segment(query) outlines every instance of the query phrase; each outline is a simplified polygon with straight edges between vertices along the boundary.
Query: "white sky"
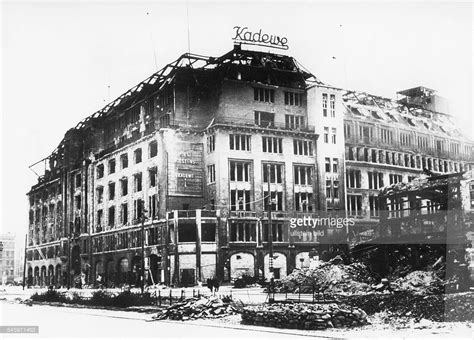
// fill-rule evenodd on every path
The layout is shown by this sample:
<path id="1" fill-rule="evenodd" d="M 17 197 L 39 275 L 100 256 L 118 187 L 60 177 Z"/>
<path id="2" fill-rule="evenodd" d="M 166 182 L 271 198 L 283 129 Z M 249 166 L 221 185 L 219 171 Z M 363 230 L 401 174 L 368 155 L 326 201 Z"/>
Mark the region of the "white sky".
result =
<path id="1" fill-rule="evenodd" d="M 37 178 L 27 167 L 46 156 L 58 145 L 67 129 L 75 126 L 78 122 L 156 71 L 154 55 L 159 69 L 187 51 L 187 19 L 186 2 L 70 2 L 35 2 L 24 3 L 3 1 L 1 10 L 2 70 L 1 110 L 0 227 L 2 231 L 17 232 L 21 243 L 28 224 L 28 207 L 26 193 Z M 467 133 L 474 136 L 474 125 L 472 117 L 472 3 L 438 3 L 314 2 L 206 2 L 188 1 L 191 53 L 218 56 L 232 49 L 233 26 L 239 25 L 287 37 L 290 48 L 287 52 L 277 52 L 291 55 L 324 82 L 344 88 L 360 90 L 387 97 L 395 97 L 396 91 L 420 85 L 435 89 L 449 100 L 451 113 L 458 118 Z"/>

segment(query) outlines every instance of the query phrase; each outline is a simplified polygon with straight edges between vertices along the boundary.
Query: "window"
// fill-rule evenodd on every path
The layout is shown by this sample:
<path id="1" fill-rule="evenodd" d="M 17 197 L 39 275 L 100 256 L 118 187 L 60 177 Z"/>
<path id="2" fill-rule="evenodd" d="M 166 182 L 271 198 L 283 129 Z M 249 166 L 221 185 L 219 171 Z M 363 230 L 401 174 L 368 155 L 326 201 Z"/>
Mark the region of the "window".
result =
<path id="1" fill-rule="evenodd" d="M 123 203 L 122 205 L 121 203 L 121 217 L 120 221 L 122 225 L 126 225 L 128 222 L 128 205 L 127 203 Z"/>
<path id="2" fill-rule="evenodd" d="M 99 204 L 103 202 L 103 191 L 104 191 L 102 186 L 98 187 L 97 187 L 96 191 L 97 197 L 97 203 L 99 203 Z"/>
<path id="3" fill-rule="evenodd" d="M 312 193 L 295 193 L 295 209 L 296 211 L 305 212 L 309 212 L 313 210 L 312 203 Z"/>
<path id="4" fill-rule="evenodd" d="M 216 236 L 216 224 L 212 223 L 202 223 L 201 226 L 201 241 L 204 242 L 215 242 Z"/>
<path id="5" fill-rule="evenodd" d="M 278 222 L 272 222 L 272 241 L 277 242 L 282 242 L 284 241 L 283 234 L 283 224 Z M 268 243 L 269 239 L 269 224 L 268 222 L 264 222 L 263 224 L 262 222 L 263 230 L 263 241 Z"/>
<path id="6" fill-rule="evenodd" d="M 294 168 L 294 184 L 297 185 L 312 185 L 312 179 L 313 167 L 311 166 L 295 165 Z"/>
<path id="7" fill-rule="evenodd" d="M 331 94 L 330 97 L 330 114 L 333 119 L 335 116 L 335 95 Z"/>
<path id="8" fill-rule="evenodd" d="M 347 212 L 349 216 L 358 216 L 362 215 L 362 197 L 358 195 L 347 195 Z"/>
<path id="9" fill-rule="evenodd" d="M 257 111 L 256 110 L 254 114 L 255 118 L 255 124 L 261 127 L 273 127 L 274 125 L 274 114 L 270 112 Z"/>
<path id="10" fill-rule="evenodd" d="M 144 203 L 145 202 L 141 199 L 138 199 L 134 200 L 134 219 L 137 220 L 143 217 Z"/>
<path id="11" fill-rule="evenodd" d="M 246 162 L 230 161 L 229 165 L 230 169 L 230 181 L 235 182 L 250 182 L 250 163 Z"/>
<path id="12" fill-rule="evenodd" d="M 156 187 L 157 183 L 157 168 L 155 167 L 152 168 L 148 170 L 149 183 L 149 187 L 151 188 Z"/>
<path id="13" fill-rule="evenodd" d="M 124 169 L 128 167 L 128 154 L 123 154 L 120 156 L 121 168 Z"/>
<path id="14" fill-rule="evenodd" d="M 350 138 L 351 136 L 351 130 L 352 130 L 350 125 L 348 124 L 344 124 L 344 134 L 345 138 Z"/>
<path id="15" fill-rule="evenodd" d="M 194 223 L 180 223 L 178 227 L 178 242 L 196 242 L 197 237 L 197 233 L 196 226 Z"/>
<path id="16" fill-rule="evenodd" d="M 333 198 L 338 199 L 339 197 L 339 182 L 338 180 L 334 180 L 333 183 Z"/>
<path id="17" fill-rule="evenodd" d="M 108 163 L 108 168 L 109 172 L 107 173 L 111 174 L 115 173 L 116 162 L 115 159 L 110 159 Z"/>
<path id="18" fill-rule="evenodd" d="M 263 152 L 274 153 L 281 153 L 283 152 L 282 143 L 282 138 L 270 137 L 262 137 L 262 146 Z"/>
<path id="19" fill-rule="evenodd" d="M 300 140 L 295 139 L 294 141 L 293 139 L 294 153 L 295 155 L 299 155 L 312 156 L 313 154 L 313 145 L 312 141 Z"/>
<path id="20" fill-rule="evenodd" d="M 329 143 L 329 127 L 324 127 L 324 143 Z"/>
<path id="21" fill-rule="evenodd" d="M 232 134 L 230 135 L 229 136 L 229 145 L 231 150 L 235 150 L 250 151 L 251 137 L 250 135 L 237 135 Z"/>
<path id="22" fill-rule="evenodd" d="M 214 183 L 215 181 L 216 174 L 215 171 L 215 166 L 213 163 L 212 165 L 208 165 L 207 167 L 208 179 L 208 183 Z"/>
<path id="23" fill-rule="evenodd" d="M 380 133 L 381 138 L 382 142 L 390 144 L 392 143 L 392 138 L 393 134 L 390 130 L 385 128 L 381 128 Z"/>
<path id="24" fill-rule="evenodd" d="M 207 152 L 210 153 L 214 152 L 215 150 L 215 135 L 209 135 L 211 136 L 207 136 Z"/>
<path id="25" fill-rule="evenodd" d="M 402 182 L 402 175 L 391 174 L 389 175 L 390 185 Z"/>
<path id="26" fill-rule="evenodd" d="M 153 141 L 149 143 L 149 158 L 153 158 L 153 157 L 157 156 L 157 150 L 158 152 L 157 145 L 157 141 Z"/>
<path id="27" fill-rule="evenodd" d="M 263 163 L 262 165 L 263 177 L 263 181 L 264 183 L 268 183 L 268 172 L 270 175 L 270 183 L 279 183 L 279 184 L 283 183 L 283 164 L 273 164 Z"/>
<path id="28" fill-rule="evenodd" d="M 333 158 L 333 173 L 338 173 L 338 160 L 337 158 Z"/>
<path id="29" fill-rule="evenodd" d="M 428 148 L 428 137 L 426 136 L 418 136 L 417 140 L 418 142 L 418 147 L 423 148 Z"/>
<path id="30" fill-rule="evenodd" d="M 256 242 L 256 226 L 255 222 L 231 222 L 230 229 L 230 242 Z"/>
<path id="31" fill-rule="evenodd" d="M 113 200 L 115 197 L 115 183 L 111 182 L 113 183 L 109 183 L 108 186 L 109 200 Z"/>
<path id="32" fill-rule="evenodd" d="M 297 93 L 284 91 L 284 97 L 285 105 L 303 106 L 303 94 L 301 93 Z"/>
<path id="33" fill-rule="evenodd" d="M 370 217 L 379 217 L 378 196 L 369 196 L 369 203 Z"/>
<path id="34" fill-rule="evenodd" d="M 326 180 L 326 198 L 332 198 L 333 194 L 332 196 L 332 181 L 330 180 Z"/>
<path id="35" fill-rule="evenodd" d="M 288 129 L 298 129 L 304 127 L 304 116 L 286 115 L 285 116 L 285 127 Z"/>
<path id="36" fill-rule="evenodd" d="M 97 212 L 97 226 L 102 226 L 103 220 L 103 210 L 101 209 L 100 208 Z"/>
<path id="37" fill-rule="evenodd" d="M 439 151 L 444 151 L 445 147 L 445 142 L 442 140 L 436 140 L 436 149 Z"/>
<path id="38" fill-rule="evenodd" d="M 113 227 L 115 224 L 115 206 L 111 206 L 113 207 L 109 207 L 108 214 L 108 223 L 109 227 Z"/>
<path id="39" fill-rule="evenodd" d="M 128 180 L 127 178 L 123 178 L 120 180 L 121 186 L 121 194 L 122 196 L 126 196 L 128 193 Z"/>
<path id="40" fill-rule="evenodd" d="M 332 128 L 332 134 L 331 139 L 333 144 L 336 144 L 336 128 Z"/>
<path id="41" fill-rule="evenodd" d="M 142 173 L 139 173 L 134 175 L 134 192 L 140 192 L 142 189 Z"/>
<path id="42" fill-rule="evenodd" d="M 373 131 L 372 127 L 366 126 L 359 126 L 359 132 L 363 142 L 367 142 L 371 141 L 372 137 L 372 133 Z"/>
<path id="43" fill-rule="evenodd" d="M 272 206 L 271 210 L 274 211 L 279 211 L 283 210 L 283 192 L 279 191 L 271 191 L 271 200 Z M 264 209 L 267 209 L 269 203 L 268 200 L 268 191 L 264 191 Z"/>
<path id="44" fill-rule="evenodd" d="M 322 94 L 322 99 L 323 115 L 325 117 L 327 117 L 328 100 L 328 95 L 325 93 Z"/>
<path id="45" fill-rule="evenodd" d="M 81 195 L 77 195 L 76 197 L 75 195 L 75 208 L 78 210 L 82 209 L 81 208 Z"/>
<path id="46" fill-rule="evenodd" d="M 325 160 L 325 172 L 329 173 L 331 170 L 331 161 L 329 157 L 326 157 Z"/>
<path id="47" fill-rule="evenodd" d="M 451 143 L 450 146 L 450 152 L 454 154 L 459 154 L 460 149 L 460 145 L 457 143 Z"/>
<path id="48" fill-rule="evenodd" d="M 274 92 L 276 92 L 272 89 L 262 88 L 254 88 L 254 100 L 257 101 L 270 103 L 274 103 Z"/>
<path id="49" fill-rule="evenodd" d="M 231 208 L 232 211 L 238 211 L 242 210 L 249 211 L 251 210 L 250 201 L 251 203 L 250 194 L 250 190 L 231 190 L 230 194 Z"/>
<path id="50" fill-rule="evenodd" d="M 374 172 L 368 172 L 368 177 L 369 189 L 379 189 L 383 187 L 384 186 L 383 181 L 383 175 L 382 173 Z"/>
<path id="51" fill-rule="evenodd" d="M 471 182 L 470 185 L 470 196 L 471 204 L 471 208 L 474 208 L 474 182 Z"/>
<path id="52" fill-rule="evenodd" d="M 411 141 L 411 134 L 403 132 L 400 132 L 400 141 L 401 145 L 408 146 L 412 144 Z"/>
<path id="53" fill-rule="evenodd" d="M 82 178 L 81 174 L 77 174 L 75 177 L 75 188 L 80 188 L 82 183 Z"/>
<path id="54" fill-rule="evenodd" d="M 148 210 L 149 217 L 153 218 L 152 219 L 157 217 L 158 215 L 158 194 L 154 194 L 148 197 L 149 201 L 149 212 Z"/>
<path id="55" fill-rule="evenodd" d="M 135 164 L 141 163 L 142 161 L 142 150 L 141 148 L 134 150 L 134 154 Z"/>
<path id="56" fill-rule="evenodd" d="M 358 170 L 348 170 L 346 175 L 347 177 L 346 182 L 347 180 L 347 187 L 350 188 L 361 188 L 361 172 Z"/>

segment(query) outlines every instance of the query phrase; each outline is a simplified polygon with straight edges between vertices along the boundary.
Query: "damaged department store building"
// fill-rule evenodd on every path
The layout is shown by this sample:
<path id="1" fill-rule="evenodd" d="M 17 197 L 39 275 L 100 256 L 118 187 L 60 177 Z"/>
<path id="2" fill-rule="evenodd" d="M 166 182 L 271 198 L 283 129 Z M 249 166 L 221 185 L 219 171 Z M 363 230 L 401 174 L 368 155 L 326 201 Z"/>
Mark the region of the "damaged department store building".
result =
<path id="1" fill-rule="evenodd" d="M 242 275 L 269 277 L 269 234 L 272 234 L 274 274 L 276 278 L 285 276 L 295 268 L 309 265 L 309 252 L 315 249 L 326 256 L 347 250 L 348 239 L 377 221 L 373 199 L 379 188 L 396 180 L 407 181 L 427 168 L 434 172 L 451 172 L 473 168 L 473 143 L 461 137 L 441 119 L 449 120 L 447 115 L 425 107 L 426 103 L 410 104 L 343 90 L 324 84 L 300 66 L 292 57 L 265 52 L 244 50 L 237 43 L 233 50 L 218 58 L 185 54 L 124 94 L 68 131 L 59 145 L 45 161 L 48 169 L 29 192 L 29 226 L 27 256 L 27 277 L 30 285 L 72 285 L 82 276 L 87 284 L 94 284 L 99 276 L 107 286 L 137 283 L 142 261 L 142 244 L 144 248 L 147 285 L 157 283 L 188 285 L 214 277 L 225 282 Z M 356 233 L 349 227 L 328 227 L 320 233 L 309 230 L 295 234 L 289 226 L 289 219 L 320 213 L 356 217 Z M 266 212 L 271 197 L 271 226 Z"/>

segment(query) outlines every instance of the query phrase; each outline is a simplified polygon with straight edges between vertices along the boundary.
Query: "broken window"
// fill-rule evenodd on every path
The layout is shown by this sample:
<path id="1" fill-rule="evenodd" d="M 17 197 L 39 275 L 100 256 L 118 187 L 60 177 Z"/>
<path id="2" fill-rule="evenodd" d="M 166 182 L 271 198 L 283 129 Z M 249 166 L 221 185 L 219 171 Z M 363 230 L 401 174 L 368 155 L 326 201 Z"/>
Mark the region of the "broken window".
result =
<path id="1" fill-rule="evenodd" d="M 115 158 L 111 159 L 110 159 L 108 163 L 109 174 L 111 174 L 115 173 L 116 162 Z"/>
<path id="2" fill-rule="evenodd" d="M 285 116 L 285 127 L 288 129 L 298 129 L 304 127 L 304 116 L 286 115 Z"/>
<path id="3" fill-rule="evenodd" d="M 346 210 L 349 216 L 358 216 L 362 215 L 362 196 L 358 195 L 347 195 L 347 210 Z"/>
<path id="4" fill-rule="evenodd" d="M 402 182 L 402 175 L 390 174 L 389 177 L 390 185 Z"/>
<path id="5" fill-rule="evenodd" d="M 142 161 L 142 150 L 143 149 L 139 148 L 135 150 L 134 153 L 135 164 L 141 163 Z"/>
<path id="6" fill-rule="evenodd" d="M 128 180 L 127 178 L 123 178 L 120 180 L 121 186 L 121 194 L 122 196 L 126 196 L 128 193 Z"/>
<path id="7" fill-rule="evenodd" d="M 103 164 L 99 164 L 97 167 L 97 179 L 99 179 L 103 177 L 104 175 L 104 166 Z"/>
<path id="8" fill-rule="evenodd" d="M 156 218 L 158 215 L 158 194 L 154 194 L 150 196 L 149 197 L 149 217 L 154 218 Z"/>
<path id="9" fill-rule="evenodd" d="M 110 227 L 114 227 L 115 223 L 115 206 L 111 206 L 113 207 L 109 207 L 108 214 L 108 226 Z"/>
<path id="10" fill-rule="evenodd" d="M 333 158 L 333 173 L 337 173 L 338 171 L 338 160 L 337 158 Z"/>
<path id="11" fill-rule="evenodd" d="M 140 192 L 142 189 L 142 173 L 138 173 L 134 175 L 134 192 Z"/>
<path id="12" fill-rule="evenodd" d="M 295 165 L 294 168 L 294 184 L 299 185 L 312 185 L 312 180 L 313 166 L 299 165 Z"/>
<path id="13" fill-rule="evenodd" d="M 401 145 L 406 146 L 408 146 L 412 144 L 411 141 L 411 135 L 410 133 L 400 132 L 400 141 Z"/>
<path id="14" fill-rule="evenodd" d="M 378 196 L 369 196 L 369 203 L 370 217 L 379 217 Z"/>
<path id="15" fill-rule="evenodd" d="M 115 196 L 115 184 L 116 183 L 112 182 L 108 184 L 108 190 L 109 196 L 109 200 L 114 200 Z"/>
<path id="16" fill-rule="evenodd" d="M 128 222 L 128 205 L 127 203 L 123 203 L 122 205 L 121 203 L 121 218 L 120 216 L 121 223 L 122 225 L 126 225 Z"/>
<path id="17" fill-rule="evenodd" d="M 350 125 L 348 124 L 344 124 L 344 134 L 345 138 L 350 138 L 351 136 L 351 131 L 352 129 Z"/>
<path id="18" fill-rule="evenodd" d="M 157 141 L 153 141 L 149 143 L 149 158 L 153 158 L 153 157 L 157 156 Z"/>
<path id="19" fill-rule="evenodd" d="M 281 191 L 271 191 L 271 195 L 270 199 L 271 205 L 271 210 L 274 211 L 282 211 L 283 209 L 283 192 Z M 268 191 L 264 191 L 264 209 L 267 209 L 269 203 L 268 198 Z"/>
<path id="20" fill-rule="evenodd" d="M 104 210 L 100 209 L 97 212 L 97 227 L 102 227 L 103 221 L 103 211 Z"/>
<path id="21" fill-rule="evenodd" d="M 201 226 L 201 238 L 202 242 L 215 242 L 216 240 L 216 225 L 212 223 L 202 223 Z"/>
<path id="22" fill-rule="evenodd" d="M 254 100 L 257 101 L 270 103 L 274 103 L 274 98 L 275 92 L 273 89 L 263 88 L 254 88 Z"/>
<path id="23" fill-rule="evenodd" d="M 329 157 L 328 157 L 326 158 L 325 159 L 325 172 L 329 173 L 331 170 L 331 161 Z"/>
<path id="24" fill-rule="evenodd" d="M 335 116 L 335 96 L 336 95 L 332 94 L 330 96 L 330 115 L 333 119 Z"/>
<path id="25" fill-rule="evenodd" d="M 361 174 L 360 170 L 348 170 L 346 175 L 347 187 L 350 188 L 361 188 Z"/>
<path id="26" fill-rule="evenodd" d="M 120 156 L 121 164 L 121 168 L 124 169 L 128 167 L 128 154 L 125 153 Z"/>
<path id="27" fill-rule="evenodd" d="M 272 241 L 275 242 L 282 242 L 284 241 L 283 232 L 283 224 L 278 222 L 273 222 L 271 226 L 272 226 L 272 237 L 273 235 Z M 264 222 L 263 224 L 262 222 L 263 230 L 263 241 L 268 243 L 269 239 L 269 226 L 268 222 Z"/>
<path id="28" fill-rule="evenodd" d="M 207 152 L 210 153 L 215 151 L 215 135 L 211 135 L 207 137 Z"/>
<path id="29" fill-rule="evenodd" d="M 75 188 L 80 188 L 82 183 L 82 178 L 81 174 L 77 174 L 75 177 Z"/>
<path id="30" fill-rule="evenodd" d="M 231 222 L 230 227 L 230 242 L 255 242 L 256 238 L 256 222 Z"/>
<path id="31" fill-rule="evenodd" d="M 178 226 L 178 242 L 196 242 L 197 237 L 196 226 L 194 223 L 180 223 Z"/>
<path id="32" fill-rule="evenodd" d="M 80 210 L 81 208 L 81 195 L 77 195 L 76 197 L 75 195 L 75 208 L 76 210 Z"/>
<path id="33" fill-rule="evenodd" d="M 297 192 L 299 193 L 295 193 L 295 209 L 296 211 L 305 212 L 309 212 L 313 210 L 312 203 L 312 193 L 301 193 Z"/>
<path id="34" fill-rule="evenodd" d="M 326 117 L 327 117 L 328 99 L 328 95 L 325 93 L 323 93 L 322 96 L 322 100 L 323 116 Z"/>
<path id="35" fill-rule="evenodd" d="M 379 189 L 383 187 L 383 173 L 373 172 L 368 172 L 368 175 L 369 189 Z"/>
<path id="36" fill-rule="evenodd" d="M 144 203 L 145 202 L 141 199 L 138 199 L 134 200 L 134 219 L 137 220 L 143 217 Z"/>
<path id="37" fill-rule="evenodd" d="M 251 210 L 250 201 L 251 203 L 250 194 L 250 190 L 231 190 L 230 192 L 231 210 L 234 211 L 242 210 L 249 211 Z"/>
<path id="38" fill-rule="evenodd" d="M 329 127 L 324 127 L 324 143 L 329 143 Z"/>
<path id="39" fill-rule="evenodd" d="M 261 111 L 255 111 L 254 114 L 255 120 L 255 124 L 261 127 L 273 127 L 274 125 L 274 113 Z"/>
<path id="40" fill-rule="evenodd" d="M 99 204 L 103 202 L 103 191 L 104 191 L 102 186 L 98 186 L 100 187 L 97 187 L 96 191 L 97 195 L 97 203 L 99 203 Z"/>
<path id="41" fill-rule="evenodd" d="M 304 105 L 303 104 L 303 94 L 301 93 L 297 93 L 285 91 L 284 94 L 284 99 L 285 105 L 300 106 Z"/>
<path id="42" fill-rule="evenodd" d="M 392 142 L 392 137 L 393 133 L 389 129 L 383 128 L 380 129 L 380 134 L 382 142 L 389 144 L 393 143 Z"/>
<path id="43" fill-rule="evenodd" d="M 208 180 L 208 183 L 214 183 L 215 181 L 216 174 L 215 171 L 215 165 L 213 164 L 207 166 L 207 171 L 208 177 L 207 175 Z"/>

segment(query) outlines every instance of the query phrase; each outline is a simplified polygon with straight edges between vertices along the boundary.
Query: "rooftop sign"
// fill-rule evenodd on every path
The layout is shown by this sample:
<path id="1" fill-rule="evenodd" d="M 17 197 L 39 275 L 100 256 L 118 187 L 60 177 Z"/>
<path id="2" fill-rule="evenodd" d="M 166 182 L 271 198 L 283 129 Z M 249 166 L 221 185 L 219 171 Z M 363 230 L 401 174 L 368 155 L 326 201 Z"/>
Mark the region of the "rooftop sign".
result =
<path id="1" fill-rule="evenodd" d="M 262 33 L 262 29 L 256 32 L 249 31 L 248 27 L 234 26 L 235 36 L 232 38 L 234 42 L 244 44 L 261 46 L 274 48 L 286 50 L 290 47 L 287 46 L 288 41 L 286 37 L 280 37 L 275 35 L 271 35 L 264 33 Z"/>

